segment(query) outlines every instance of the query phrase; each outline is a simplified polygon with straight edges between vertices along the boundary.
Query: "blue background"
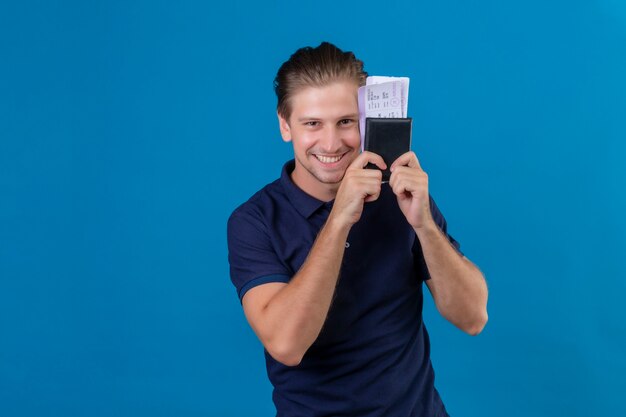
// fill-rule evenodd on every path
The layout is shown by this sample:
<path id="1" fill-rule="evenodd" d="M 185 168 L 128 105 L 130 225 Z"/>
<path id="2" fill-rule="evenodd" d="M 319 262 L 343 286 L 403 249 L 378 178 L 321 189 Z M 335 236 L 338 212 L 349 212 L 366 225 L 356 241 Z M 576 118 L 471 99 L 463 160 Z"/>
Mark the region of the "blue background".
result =
<path id="1" fill-rule="evenodd" d="M 411 76 L 409 115 L 414 118 L 414 149 L 430 179 L 430 189 L 466 255 L 482 269 L 490 286 L 490 321 L 481 336 L 469 338 L 439 316 L 428 296 L 424 314 L 431 336 L 437 385 L 452 416 L 578 416 L 625 415 L 626 334 L 625 275 L 626 4 L 619 0 L 575 1 L 402 1 L 338 3 L 324 0 L 311 2 L 61 2 L 3 1 L 0 13 L 0 416 L 272 416 L 271 388 L 266 378 L 262 349 L 245 320 L 228 272 L 225 225 L 229 213 L 259 188 L 278 177 L 283 162 L 292 156 L 290 145 L 282 143 L 277 127 L 272 81 L 279 66 L 296 48 L 328 40 L 364 59 L 369 74 Z"/>

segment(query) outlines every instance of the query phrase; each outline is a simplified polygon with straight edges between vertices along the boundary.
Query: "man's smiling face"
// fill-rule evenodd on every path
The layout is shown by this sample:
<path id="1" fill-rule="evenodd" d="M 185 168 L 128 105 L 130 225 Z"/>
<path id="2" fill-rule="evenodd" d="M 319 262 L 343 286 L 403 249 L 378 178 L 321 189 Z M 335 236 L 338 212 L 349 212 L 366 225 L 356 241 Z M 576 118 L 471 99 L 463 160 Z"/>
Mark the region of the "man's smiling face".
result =
<path id="1" fill-rule="evenodd" d="M 291 114 L 288 121 L 279 115 L 280 130 L 283 140 L 292 142 L 294 148 L 295 166 L 292 176 L 294 183 L 307 193 L 321 200 L 330 200 L 334 197 L 347 168 L 360 152 L 360 138 L 358 122 L 358 106 L 357 97 L 358 85 L 349 81 L 338 81 L 323 87 L 307 87 L 299 91 L 290 98 Z"/>

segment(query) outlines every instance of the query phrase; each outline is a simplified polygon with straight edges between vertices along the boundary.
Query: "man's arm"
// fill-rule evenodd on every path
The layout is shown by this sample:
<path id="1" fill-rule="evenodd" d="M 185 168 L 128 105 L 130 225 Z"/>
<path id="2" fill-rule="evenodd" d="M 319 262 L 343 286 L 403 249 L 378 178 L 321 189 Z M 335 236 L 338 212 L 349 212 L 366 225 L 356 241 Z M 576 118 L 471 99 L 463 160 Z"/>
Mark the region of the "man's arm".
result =
<path id="1" fill-rule="evenodd" d="M 477 267 L 465 257 L 460 255 L 453 247 L 434 221 L 432 221 L 419 228 L 415 229 L 421 245 L 424 256 L 431 278 L 426 282 L 438 309 L 445 318 L 459 328 L 471 335 L 476 335 L 480 333 L 488 321 L 487 308 L 488 289 L 483 275 Z"/>
<path id="2" fill-rule="evenodd" d="M 253 288 L 244 295 L 242 302 L 247 319 L 266 349 L 274 359 L 288 366 L 298 365 L 306 352 L 319 335 L 328 314 L 337 282 L 348 234 L 353 224 L 360 219 L 364 202 L 374 201 L 380 195 L 382 171 L 363 169 L 369 162 L 374 163 L 382 169 L 386 167 L 381 157 L 365 151 L 356 158 L 347 170 L 326 223 L 321 230 L 307 258 L 300 269 L 288 284 L 280 283 L 265 284 Z"/>
<path id="3" fill-rule="evenodd" d="M 487 309 L 488 290 L 483 275 L 467 258 L 463 257 L 455 250 L 434 221 L 430 209 L 430 201 L 428 189 L 428 177 L 421 167 L 414 152 L 408 152 L 395 160 L 391 167 L 390 185 L 397 196 L 399 207 L 417 234 L 431 279 L 426 281 L 440 313 L 449 321 L 464 331 L 472 335 L 480 333 L 488 320 Z"/>

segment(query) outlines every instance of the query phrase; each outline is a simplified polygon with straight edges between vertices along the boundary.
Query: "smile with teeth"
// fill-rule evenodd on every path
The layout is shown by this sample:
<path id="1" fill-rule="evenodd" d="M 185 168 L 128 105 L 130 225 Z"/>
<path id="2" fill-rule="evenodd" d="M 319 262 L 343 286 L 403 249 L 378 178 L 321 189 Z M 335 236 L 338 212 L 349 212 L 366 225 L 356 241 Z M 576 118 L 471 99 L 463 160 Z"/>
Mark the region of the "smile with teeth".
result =
<path id="1" fill-rule="evenodd" d="M 335 156 L 329 157 L 331 156 L 324 156 L 315 154 L 315 156 L 320 162 L 324 163 L 329 164 L 337 162 L 341 159 L 343 155 Z"/>

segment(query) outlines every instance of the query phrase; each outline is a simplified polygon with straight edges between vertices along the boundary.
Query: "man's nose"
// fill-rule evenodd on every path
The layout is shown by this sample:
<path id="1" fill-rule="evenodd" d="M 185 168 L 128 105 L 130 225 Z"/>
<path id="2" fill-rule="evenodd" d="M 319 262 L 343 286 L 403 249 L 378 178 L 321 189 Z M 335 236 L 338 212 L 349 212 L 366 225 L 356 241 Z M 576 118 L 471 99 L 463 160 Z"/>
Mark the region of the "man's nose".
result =
<path id="1" fill-rule="evenodd" d="M 331 154 L 338 152 L 341 148 L 342 144 L 341 133 L 337 127 L 333 126 L 330 126 L 326 129 L 325 129 L 319 141 L 319 145 L 321 149 L 324 153 Z"/>

